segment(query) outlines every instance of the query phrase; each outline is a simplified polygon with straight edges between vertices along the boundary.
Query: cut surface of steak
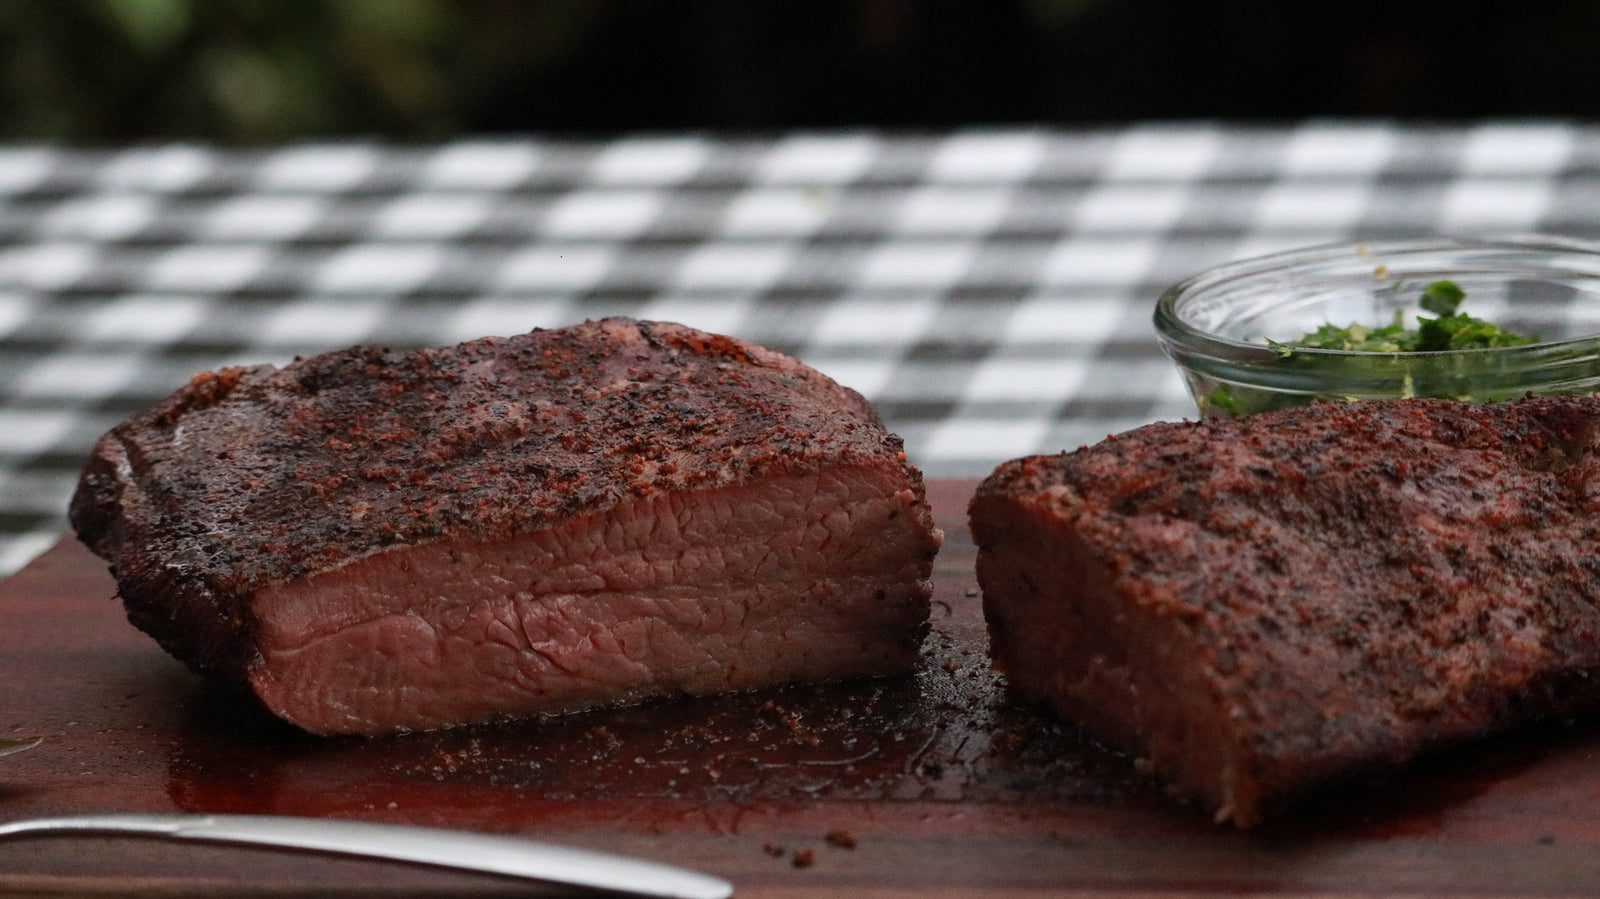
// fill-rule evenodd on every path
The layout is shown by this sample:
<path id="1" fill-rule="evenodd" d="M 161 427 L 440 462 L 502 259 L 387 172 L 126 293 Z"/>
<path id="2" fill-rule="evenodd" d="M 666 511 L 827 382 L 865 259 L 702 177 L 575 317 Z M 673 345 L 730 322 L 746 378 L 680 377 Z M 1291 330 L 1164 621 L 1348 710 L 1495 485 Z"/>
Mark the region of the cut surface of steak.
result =
<path id="1" fill-rule="evenodd" d="M 272 712 L 312 732 L 372 734 L 558 713 L 676 693 L 701 694 L 784 682 L 900 673 L 913 667 L 927 623 L 932 559 L 940 544 L 918 473 L 863 398 L 789 357 L 749 343 L 672 324 L 609 319 L 566 328 L 406 352 L 360 347 L 272 366 L 210 372 L 102 437 L 83 473 L 70 512 L 80 538 L 110 564 L 131 621 L 202 672 L 248 685 Z"/>
<path id="2" fill-rule="evenodd" d="M 1248 827 L 1330 780 L 1403 763 L 1432 748 L 1547 716 L 1583 713 L 1600 705 L 1600 399 L 1562 396 L 1480 406 L 1433 399 L 1329 404 L 1232 419 L 1150 425 L 1070 453 L 1017 459 L 1001 466 L 982 484 L 969 509 L 994 660 L 1021 696 L 1042 702 L 1136 756 L 1223 819 Z"/>

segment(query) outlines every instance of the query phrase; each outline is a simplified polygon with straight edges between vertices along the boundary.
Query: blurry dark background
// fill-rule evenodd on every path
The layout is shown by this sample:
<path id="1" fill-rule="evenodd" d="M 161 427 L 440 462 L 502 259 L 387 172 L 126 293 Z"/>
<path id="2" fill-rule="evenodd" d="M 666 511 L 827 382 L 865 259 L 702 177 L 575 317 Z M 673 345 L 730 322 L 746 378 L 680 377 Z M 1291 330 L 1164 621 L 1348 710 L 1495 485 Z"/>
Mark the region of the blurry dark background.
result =
<path id="1" fill-rule="evenodd" d="M 939 128 L 966 124 L 1099 123 L 1151 118 L 1293 119 L 1309 116 L 1389 116 L 1438 119 L 1508 116 L 1588 117 L 1600 112 L 1600 2 L 1585 0 L 1482 4 L 1362 0 L 435 0 L 0 0 L 0 138 L 87 143 L 175 139 L 246 143 L 324 136 L 365 135 L 401 140 L 502 132 L 591 133 L 654 129 Z"/>

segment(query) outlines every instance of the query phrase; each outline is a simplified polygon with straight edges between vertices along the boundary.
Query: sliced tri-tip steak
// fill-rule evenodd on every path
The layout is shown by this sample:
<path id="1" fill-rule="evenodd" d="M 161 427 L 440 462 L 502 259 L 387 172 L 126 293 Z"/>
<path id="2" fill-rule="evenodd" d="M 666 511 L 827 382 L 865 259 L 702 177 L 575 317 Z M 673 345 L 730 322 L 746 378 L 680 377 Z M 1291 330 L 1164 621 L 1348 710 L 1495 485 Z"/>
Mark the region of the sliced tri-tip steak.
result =
<path id="1" fill-rule="evenodd" d="M 1600 708 L 1600 399 L 1562 396 L 1482 406 L 1435 400 L 1326 404 L 1235 419 L 1150 425 L 1068 454 L 1023 458 L 1001 465 L 983 484 L 969 507 L 995 660 L 1017 690 L 1135 753 L 1159 773 L 1208 804 L 1218 819 L 1249 826 L 1314 787 L 1361 770 L 1401 764 L 1430 748 L 1545 717 Z"/>
<path id="2" fill-rule="evenodd" d="M 70 513 L 81 540 L 109 562 L 131 621 L 198 670 L 246 683 L 274 713 L 312 732 L 372 734 L 572 711 L 666 694 L 703 694 L 786 682 L 902 673 L 914 665 L 927 624 L 931 563 L 943 537 L 933 524 L 921 477 L 863 398 L 789 357 L 746 342 L 670 324 L 608 319 L 557 330 L 405 352 L 362 347 L 272 366 L 210 372 L 102 437 L 83 473 Z"/>

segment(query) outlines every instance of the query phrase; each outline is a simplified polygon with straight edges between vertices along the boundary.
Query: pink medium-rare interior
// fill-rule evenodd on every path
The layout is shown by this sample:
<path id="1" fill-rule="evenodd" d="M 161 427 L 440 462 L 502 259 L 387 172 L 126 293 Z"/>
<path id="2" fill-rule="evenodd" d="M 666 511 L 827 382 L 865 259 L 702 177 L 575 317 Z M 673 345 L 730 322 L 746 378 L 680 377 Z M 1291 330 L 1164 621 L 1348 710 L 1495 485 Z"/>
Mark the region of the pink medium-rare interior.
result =
<path id="1" fill-rule="evenodd" d="M 1083 723 L 1104 739 L 1137 755 L 1141 764 L 1198 792 L 1223 820 L 1253 811 L 1257 796 L 1248 767 L 1251 760 L 1228 725 L 1224 700 L 1207 684 L 1205 655 L 1182 621 L 1146 609 L 1137 597 L 1119 592 L 1112 573 L 1062 517 L 1035 498 L 1008 500 L 987 498 L 974 505 L 974 517 L 989 522 L 979 572 L 996 664 L 1022 694 L 1046 702 L 1065 719 Z"/>
<path id="2" fill-rule="evenodd" d="M 248 674 L 253 689 L 274 713 L 315 733 L 375 733 L 568 711 L 671 693 L 702 694 L 796 680 L 890 673 L 912 666 L 927 613 L 930 537 L 915 511 L 916 496 L 894 472 L 854 468 L 770 479 L 740 488 L 658 494 L 516 537 L 486 543 L 441 542 L 383 552 L 310 578 L 261 590 L 254 598 L 261 655 Z"/>

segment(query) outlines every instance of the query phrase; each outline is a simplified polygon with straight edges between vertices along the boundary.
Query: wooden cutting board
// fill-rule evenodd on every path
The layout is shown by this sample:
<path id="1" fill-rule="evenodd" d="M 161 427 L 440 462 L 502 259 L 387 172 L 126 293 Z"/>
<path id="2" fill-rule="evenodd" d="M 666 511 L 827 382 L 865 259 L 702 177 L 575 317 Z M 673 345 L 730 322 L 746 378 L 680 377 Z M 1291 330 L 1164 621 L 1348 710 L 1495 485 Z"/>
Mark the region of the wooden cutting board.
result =
<path id="1" fill-rule="evenodd" d="M 727 698 L 672 701 L 557 720 L 373 740 L 313 738 L 282 724 L 242 697 L 201 682 L 125 622 L 102 564 L 70 538 L 0 586 L 0 739 L 43 735 L 43 746 L 0 759 L 0 819 L 105 811 L 186 811 L 328 816 L 514 833 L 689 865 L 733 880 L 741 897 L 926 897 L 1268 891 L 1307 893 L 1600 893 L 1600 725 L 1553 724 L 1451 750 L 1401 773 L 1345 786 L 1250 834 L 1214 825 L 1075 729 L 1013 702 L 989 667 L 964 513 L 972 482 L 938 482 L 929 489 L 948 543 L 937 564 L 933 633 L 916 676 L 863 684 L 781 689 Z M 396 895 L 529 893 L 516 881 L 282 852 L 170 844 L 142 839 L 49 837 L 0 842 L 0 894 L 111 894 Z"/>

